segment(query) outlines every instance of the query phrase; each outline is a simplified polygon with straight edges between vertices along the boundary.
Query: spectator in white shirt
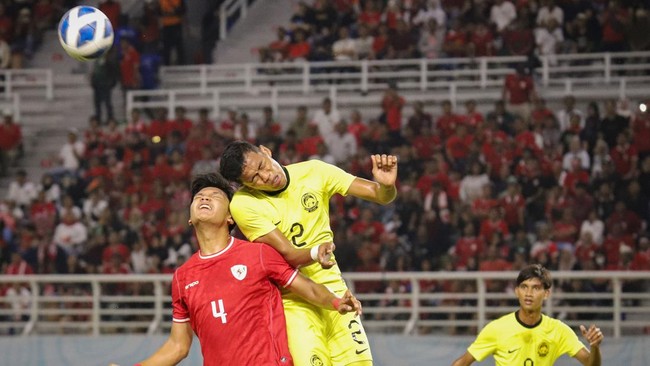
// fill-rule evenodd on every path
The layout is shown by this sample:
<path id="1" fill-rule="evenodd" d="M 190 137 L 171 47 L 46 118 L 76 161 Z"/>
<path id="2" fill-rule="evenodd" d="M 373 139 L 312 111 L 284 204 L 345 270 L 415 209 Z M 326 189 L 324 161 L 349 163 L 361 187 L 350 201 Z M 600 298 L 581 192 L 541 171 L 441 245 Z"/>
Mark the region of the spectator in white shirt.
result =
<path id="1" fill-rule="evenodd" d="M 60 223 L 56 226 L 53 238 L 53 242 L 65 250 L 68 255 L 80 255 L 83 251 L 82 246 L 86 243 L 87 237 L 87 229 L 85 225 L 76 219 L 72 213 L 67 213 L 62 219 Z"/>
<path id="2" fill-rule="evenodd" d="M 374 42 L 374 37 L 370 33 L 369 28 L 364 24 L 360 24 L 358 30 L 358 37 L 355 41 L 355 48 L 356 54 L 359 59 L 374 59 L 374 52 L 372 47 Z"/>
<path id="3" fill-rule="evenodd" d="M 416 26 L 423 27 L 427 25 L 431 19 L 435 20 L 439 28 L 444 28 L 446 24 L 446 14 L 441 6 L 437 0 L 429 0 L 426 8 L 421 8 L 413 18 L 411 23 Z"/>
<path id="4" fill-rule="evenodd" d="M 509 1 L 503 0 L 496 0 L 494 4 L 491 8 L 490 15 L 490 22 L 495 24 L 498 32 L 501 32 L 506 29 L 511 22 L 516 19 L 517 15 L 515 6 Z"/>
<path id="5" fill-rule="evenodd" d="M 459 195 L 461 200 L 465 203 L 472 203 L 475 199 L 479 197 L 485 185 L 490 184 L 490 180 L 487 174 L 483 170 L 483 168 L 479 162 L 473 162 L 470 168 L 470 172 L 461 180 L 459 188 Z"/>
<path id="6" fill-rule="evenodd" d="M 604 221 L 600 220 L 596 211 L 592 210 L 589 214 L 588 218 L 582 222 L 580 230 L 580 236 L 582 237 L 585 233 L 589 233 L 594 243 L 601 245 L 603 241 L 604 235 Z"/>
<path id="7" fill-rule="evenodd" d="M 27 180 L 27 175 L 26 171 L 21 169 L 16 174 L 16 179 L 10 183 L 8 192 L 6 197 L 8 201 L 12 201 L 18 206 L 23 208 L 29 206 L 33 200 L 37 197 L 37 189 L 33 182 Z"/>
<path id="8" fill-rule="evenodd" d="M 347 124 L 345 121 L 341 121 L 336 126 L 334 132 L 329 135 L 324 137 L 325 142 L 331 154 L 334 158 L 335 164 L 343 164 L 350 160 L 357 153 L 357 144 L 355 136 L 348 131 Z"/>
<path id="9" fill-rule="evenodd" d="M 573 160 L 575 159 L 579 160 L 582 169 L 589 170 L 590 166 L 590 157 L 588 153 L 584 148 L 581 143 L 579 136 L 574 136 L 570 139 L 569 146 L 569 151 L 566 152 L 563 157 L 562 167 L 566 170 L 570 170 Z"/>
<path id="10" fill-rule="evenodd" d="M 357 59 L 356 46 L 356 41 L 350 38 L 349 31 L 347 27 L 341 27 L 339 30 L 339 39 L 333 43 L 332 47 L 332 51 L 335 61 L 348 61 Z"/>
<path id="11" fill-rule="evenodd" d="M 60 203 L 61 194 L 61 190 L 59 185 L 54 181 L 53 177 L 48 173 L 44 173 L 41 179 L 41 183 L 38 187 L 38 191 L 45 191 L 45 198 L 47 202 L 52 202 L 56 204 Z"/>
<path id="12" fill-rule="evenodd" d="M 571 95 L 565 96 L 563 101 L 564 105 L 564 109 L 557 112 L 557 120 L 560 127 L 560 131 L 565 131 L 570 125 L 571 119 L 574 114 L 580 116 L 580 126 L 584 128 L 584 116 L 583 112 L 575 107 L 575 98 Z"/>
<path id="13" fill-rule="evenodd" d="M 545 24 L 535 29 L 535 40 L 537 48 L 537 54 L 541 56 L 549 56 L 549 62 L 552 66 L 557 64 L 557 60 L 556 56 L 562 43 L 564 40 L 562 30 L 555 18 L 549 18 Z"/>
<path id="14" fill-rule="evenodd" d="M 78 135 L 76 131 L 70 130 L 68 134 L 68 142 L 61 147 L 59 154 L 59 158 L 61 166 L 65 171 L 69 172 L 74 173 L 78 170 L 80 166 L 80 162 L 85 152 L 86 147 L 83 141 L 78 140 Z"/>
<path id="15" fill-rule="evenodd" d="M 108 204 L 107 200 L 103 199 L 98 187 L 90 192 L 88 198 L 85 199 L 83 203 L 83 212 L 86 219 L 92 226 L 97 222 L 102 215 L 103 211 L 108 208 Z"/>
<path id="16" fill-rule="evenodd" d="M 539 9 L 536 20 L 536 24 L 539 26 L 544 26 L 549 19 L 555 19 L 559 25 L 563 25 L 564 21 L 564 15 L 563 11 L 560 7 L 556 5 L 554 0 L 543 0 L 542 2 L 543 6 Z"/>
<path id="17" fill-rule="evenodd" d="M 325 137 L 332 133 L 336 124 L 341 121 L 340 113 L 332 106 L 332 102 L 330 98 L 325 98 L 322 103 L 322 108 L 316 111 L 313 118 L 312 122 L 317 125 L 320 136 Z"/>

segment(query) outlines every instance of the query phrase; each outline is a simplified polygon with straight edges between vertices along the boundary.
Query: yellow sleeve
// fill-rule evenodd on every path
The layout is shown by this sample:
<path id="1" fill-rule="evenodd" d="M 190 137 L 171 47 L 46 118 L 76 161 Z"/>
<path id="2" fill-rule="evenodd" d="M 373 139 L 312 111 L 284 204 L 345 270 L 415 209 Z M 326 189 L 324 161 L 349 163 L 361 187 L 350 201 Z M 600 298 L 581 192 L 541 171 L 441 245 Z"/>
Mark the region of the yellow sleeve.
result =
<path id="1" fill-rule="evenodd" d="M 480 362 L 490 355 L 494 354 L 497 349 L 498 327 L 494 326 L 494 321 L 487 324 L 467 350 L 476 360 Z"/>
<path id="2" fill-rule="evenodd" d="M 561 348 L 558 354 L 567 354 L 572 357 L 573 357 L 582 349 L 587 347 L 581 342 L 576 334 L 569 326 L 562 322 L 558 321 L 557 331 L 560 332 L 561 342 L 559 342 Z"/>
<path id="3" fill-rule="evenodd" d="M 270 216 L 274 211 L 268 201 L 255 198 L 246 192 L 238 191 L 234 195 L 229 207 L 232 216 L 239 228 L 249 241 L 254 241 L 258 238 L 269 233 L 275 229 L 274 218 Z"/>
<path id="4" fill-rule="evenodd" d="M 316 166 L 316 170 L 322 178 L 324 191 L 329 193 L 329 196 L 337 193 L 345 196 L 350 186 L 356 177 L 353 175 L 336 166 L 317 160 L 311 160 Z"/>

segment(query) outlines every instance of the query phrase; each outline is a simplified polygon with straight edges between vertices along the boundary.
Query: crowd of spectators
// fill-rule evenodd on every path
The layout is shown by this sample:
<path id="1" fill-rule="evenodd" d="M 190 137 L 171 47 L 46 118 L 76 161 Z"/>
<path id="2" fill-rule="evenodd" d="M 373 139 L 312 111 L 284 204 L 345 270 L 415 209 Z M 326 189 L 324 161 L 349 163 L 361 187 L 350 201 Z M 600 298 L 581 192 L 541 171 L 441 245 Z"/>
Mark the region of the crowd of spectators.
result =
<path id="1" fill-rule="evenodd" d="M 506 55 L 539 56 L 543 55 L 552 56 L 561 53 L 640 51 L 649 50 L 650 42 L 643 34 L 650 29 L 650 16 L 645 1 L 603 1 L 561 0 L 522 1 L 496 0 L 492 1 L 456 0 L 342 0 L 333 1 L 315 0 L 311 3 L 300 1 L 289 24 L 278 26 L 276 39 L 258 49 L 261 62 L 308 60 L 312 61 L 416 58 L 471 57 Z"/>

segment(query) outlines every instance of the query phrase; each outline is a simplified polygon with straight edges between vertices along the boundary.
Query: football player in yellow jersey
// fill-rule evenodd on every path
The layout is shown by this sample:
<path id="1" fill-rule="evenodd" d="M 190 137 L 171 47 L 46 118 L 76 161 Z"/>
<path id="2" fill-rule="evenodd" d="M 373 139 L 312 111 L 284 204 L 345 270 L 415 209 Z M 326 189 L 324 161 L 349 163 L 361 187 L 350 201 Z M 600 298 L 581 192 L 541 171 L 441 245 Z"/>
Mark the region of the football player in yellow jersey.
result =
<path id="1" fill-rule="evenodd" d="M 508 314 L 487 324 L 467 350 L 467 352 L 455 361 L 451 366 L 467 366 L 477 361 L 481 361 L 493 354 L 497 366 L 552 366 L 556 359 L 565 354 L 577 359 L 583 366 L 601 366 L 600 345 L 604 337 L 600 329 L 593 325 L 588 329 L 580 325 L 581 333 L 590 345 L 590 351 L 583 345 L 570 327 L 559 320 L 541 314 L 543 301 L 548 298 L 552 283 L 549 272 L 540 265 L 536 264 L 525 267 L 519 274 L 516 282 L 517 286 L 515 290 L 520 306 L 516 312 Z"/>
<path id="2" fill-rule="evenodd" d="M 282 166 L 272 158 L 271 150 L 263 146 L 257 147 L 247 142 L 238 141 L 228 144 L 221 158 L 220 171 L 224 177 L 241 185 L 230 203 L 231 213 L 240 230 L 250 241 L 267 243 L 283 255 L 285 259 L 314 281 L 325 285 L 338 296 L 348 289 L 333 258 L 333 234 L 330 227 L 329 200 L 335 194 L 350 195 L 381 204 L 388 204 L 396 198 L 397 157 L 389 155 L 371 155 L 373 181 L 356 177 L 333 165 L 317 160 L 313 160 Z M 361 366 L 372 365 L 372 356 L 367 337 L 359 318 L 353 315 L 341 315 L 333 311 L 324 311 L 288 293 L 283 293 L 283 297 L 290 350 L 296 366 L 337 366 L 350 365 Z"/>

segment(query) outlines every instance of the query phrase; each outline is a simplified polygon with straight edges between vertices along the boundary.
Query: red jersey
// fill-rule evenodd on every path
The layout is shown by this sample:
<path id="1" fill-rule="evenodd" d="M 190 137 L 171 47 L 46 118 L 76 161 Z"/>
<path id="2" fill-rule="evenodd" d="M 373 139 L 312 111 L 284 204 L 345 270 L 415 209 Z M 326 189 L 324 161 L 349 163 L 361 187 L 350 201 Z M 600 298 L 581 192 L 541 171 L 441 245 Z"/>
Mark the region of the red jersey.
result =
<path id="1" fill-rule="evenodd" d="M 532 78 L 529 76 L 520 76 L 516 74 L 511 74 L 506 76 L 505 83 L 504 87 L 508 92 L 509 97 L 508 102 L 516 105 L 529 102 L 530 98 L 529 98 L 534 89 L 534 84 Z"/>
<path id="2" fill-rule="evenodd" d="M 634 118 L 632 123 L 633 137 L 633 144 L 636 149 L 639 153 L 645 153 L 650 152 L 650 114 L 641 114 L 643 115 L 638 115 Z"/>
<path id="3" fill-rule="evenodd" d="M 297 276 L 297 271 L 284 260 L 281 255 L 267 245 L 247 242 L 232 237 L 229 245 L 220 252 L 207 256 L 196 253 L 174 273 L 172 284 L 173 321 L 178 323 L 189 322 L 192 328 L 199 338 L 205 365 L 274 365 L 289 366 L 294 364 L 289 352 L 284 312 L 280 292 L 277 286 L 288 287 Z"/>

